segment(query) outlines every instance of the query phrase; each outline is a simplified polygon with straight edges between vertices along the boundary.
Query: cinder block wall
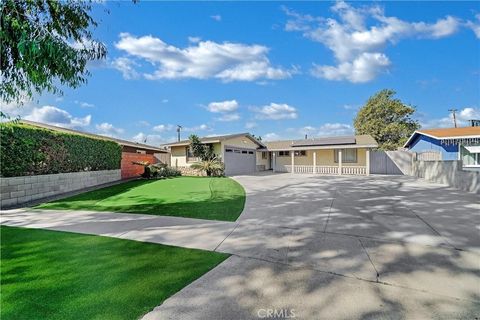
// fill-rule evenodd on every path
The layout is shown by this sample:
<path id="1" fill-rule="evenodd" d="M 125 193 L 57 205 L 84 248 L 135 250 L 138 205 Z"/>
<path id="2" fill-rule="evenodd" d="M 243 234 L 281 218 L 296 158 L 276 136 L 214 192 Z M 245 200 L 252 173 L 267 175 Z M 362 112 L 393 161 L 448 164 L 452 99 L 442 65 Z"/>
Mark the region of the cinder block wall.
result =
<path id="1" fill-rule="evenodd" d="M 462 161 L 452 161 L 414 161 L 413 168 L 414 176 L 431 181 L 445 184 L 467 192 L 480 193 L 480 171 L 470 171 L 462 170 Z"/>
<path id="2" fill-rule="evenodd" d="M 16 205 L 43 198 L 81 189 L 116 181 L 121 179 L 121 169 L 116 170 L 111 170 L 54 174 L 33 176 L 28 176 L 0 178 L 0 199 L 2 208 Z"/>

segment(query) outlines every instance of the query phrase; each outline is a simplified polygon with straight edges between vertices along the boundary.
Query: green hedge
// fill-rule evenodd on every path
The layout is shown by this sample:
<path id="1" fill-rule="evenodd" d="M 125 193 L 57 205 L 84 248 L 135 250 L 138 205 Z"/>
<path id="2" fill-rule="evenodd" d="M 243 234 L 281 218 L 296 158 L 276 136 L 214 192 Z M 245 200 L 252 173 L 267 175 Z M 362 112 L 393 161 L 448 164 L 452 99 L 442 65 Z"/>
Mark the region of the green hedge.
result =
<path id="1" fill-rule="evenodd" d="M 50 130 L 19 123 L 0 124 L 0 173 L 2 177 L 50 174 L 71 172 L 108 170 L 119 169 L 121 160 L 121 146 L 115 142 L 93 138 L 87 136 Z"/>

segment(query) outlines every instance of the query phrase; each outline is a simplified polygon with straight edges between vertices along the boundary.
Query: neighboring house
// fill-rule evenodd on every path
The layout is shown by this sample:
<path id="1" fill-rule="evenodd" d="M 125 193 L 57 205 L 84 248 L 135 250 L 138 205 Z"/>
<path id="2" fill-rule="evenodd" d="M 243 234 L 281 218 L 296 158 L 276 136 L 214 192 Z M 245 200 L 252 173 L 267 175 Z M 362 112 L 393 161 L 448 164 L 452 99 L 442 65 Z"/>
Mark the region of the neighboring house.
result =
<path id="1" fill-rule="evenodd" d="M 404 147 L 417 153 L 417 160 L 462 160 L 463 168 L 480 168 L 480 126 L 470 126 L 472 127 L 451 128 L 433 129 L 419 130 L 415 131 L 405 144 Z"/>
<path id="2" fill-rule="evenodd" d="M 228 135 L 207 137 L 200 138 L 201 143 L 212 145 L 214 152 L 218 158 L 224 162 L 225 166 L 225 174 L 229 175 L 250 174 L 256 172 L 256 151 L 260 148 L 265 148 L 264 144 L 256 139 L 248 133 L 240 133 Z M 173 143 L 164 145 L 169 147 L 171 155 L 171 165 L 180 169 L 190 167 L 191 164 L 199 161 L 199 159 L 193 156 L 189 146 L 190 142 L 188 139 Z"/>
<path id="3" fill-rule="evenodd" d="M 169 163 L 170 157 L 167 150 L 160 148 L 144 144 L 129 141 L 100 135 L 81 131 L 64 128 L 37 122 L 25 120 L 19 122 L 46 129 L 83 135 L 100 139 L 108 140 L 116 142 L 122 147 L 121 174 L 122 179 L 137 177 L 144 172 L 143 166 L 135 165 L 131 162 L 137 162 L 144 161 L 152 163 L 156 163 L 160 161 L 165 163 Z"/>
<path id="4" fill-rule="evenodd" d="M 200 138 L 201 142 L 212 145 L 217 156 L 225 162 L 226 175 L 245 174 L 250 174 L 257 171 L 270 170 L 277 172 L 332 174 L 368 175 L 370 171 L 369 166 L 369 157 L 370 149 L 378 147 L 376 142 L 370 135 L 365 135 L 342 137 L 328 137 L 315 139 L 276 141 L 262 143 L 246 133 L 232 135 Z M 177 143 L 167 144 L 171 152 L 171 165 L 181 168 L 189 166 L 199 160 L 191 154 L 188 139 Z"/>

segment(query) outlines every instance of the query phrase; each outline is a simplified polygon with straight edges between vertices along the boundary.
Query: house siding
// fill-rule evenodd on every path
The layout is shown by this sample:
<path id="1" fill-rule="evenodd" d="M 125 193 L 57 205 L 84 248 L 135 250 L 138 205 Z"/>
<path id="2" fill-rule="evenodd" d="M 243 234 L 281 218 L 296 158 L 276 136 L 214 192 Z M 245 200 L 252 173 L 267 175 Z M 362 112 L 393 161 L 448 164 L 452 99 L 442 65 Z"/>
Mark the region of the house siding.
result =
<path id="1" fill-rule="evenodd" d="M 173 146 L 175 147 L 171 147 L 171 166 L 176 167 L 189 167 L 193 163 L 191 162 L 187 162 L 186 154 L 186 150 L 187 146 Z M 213 146 L 214 152 L 216 156 L 221 158 L 222 156 L 222 151 L 221 144 L 219 143 L 214 143 Z"/>
<path id="2" fill-rule="evenodd" d="M 317 166 L 338 166 L 338 163 L 335 163 L 334 158 L 334 149 L 319 149 L 315 150 L 306 150 L 306 156 L 296 156 L 293 162 L 297 165 L 313 165 L 313 153 L 316 152 L 316 162 Z M 357 148 L 357 162 L 353 163 L 344 163 L 345 166 L 351 165 L 352 166 L 366 166 L 366 148 Z M 291 165 L 291 155 L 289 156 L 279 157 L 277 152 L 276 157 L 276 163 L 279 165 Z"/>

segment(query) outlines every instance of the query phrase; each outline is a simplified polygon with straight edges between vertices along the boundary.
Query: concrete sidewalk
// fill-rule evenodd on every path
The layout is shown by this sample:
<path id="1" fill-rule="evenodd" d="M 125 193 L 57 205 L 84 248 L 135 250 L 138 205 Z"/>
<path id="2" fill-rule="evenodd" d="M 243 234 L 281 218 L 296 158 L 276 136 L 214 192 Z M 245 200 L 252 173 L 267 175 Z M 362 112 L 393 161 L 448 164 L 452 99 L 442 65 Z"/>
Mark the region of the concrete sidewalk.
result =
<path id="1" fill-rule="evenodd" d="M 222 242 L 235 228 L 236 223 L 196 219 L 162 216 L 105 212 L 75 211 L 39 210 L 14 209 L 12 210 L 2 211 L 0 222 L 3 225 L 32 228 L 37 228 L 97 235 L 170 245 L 214 251 Z"/>

